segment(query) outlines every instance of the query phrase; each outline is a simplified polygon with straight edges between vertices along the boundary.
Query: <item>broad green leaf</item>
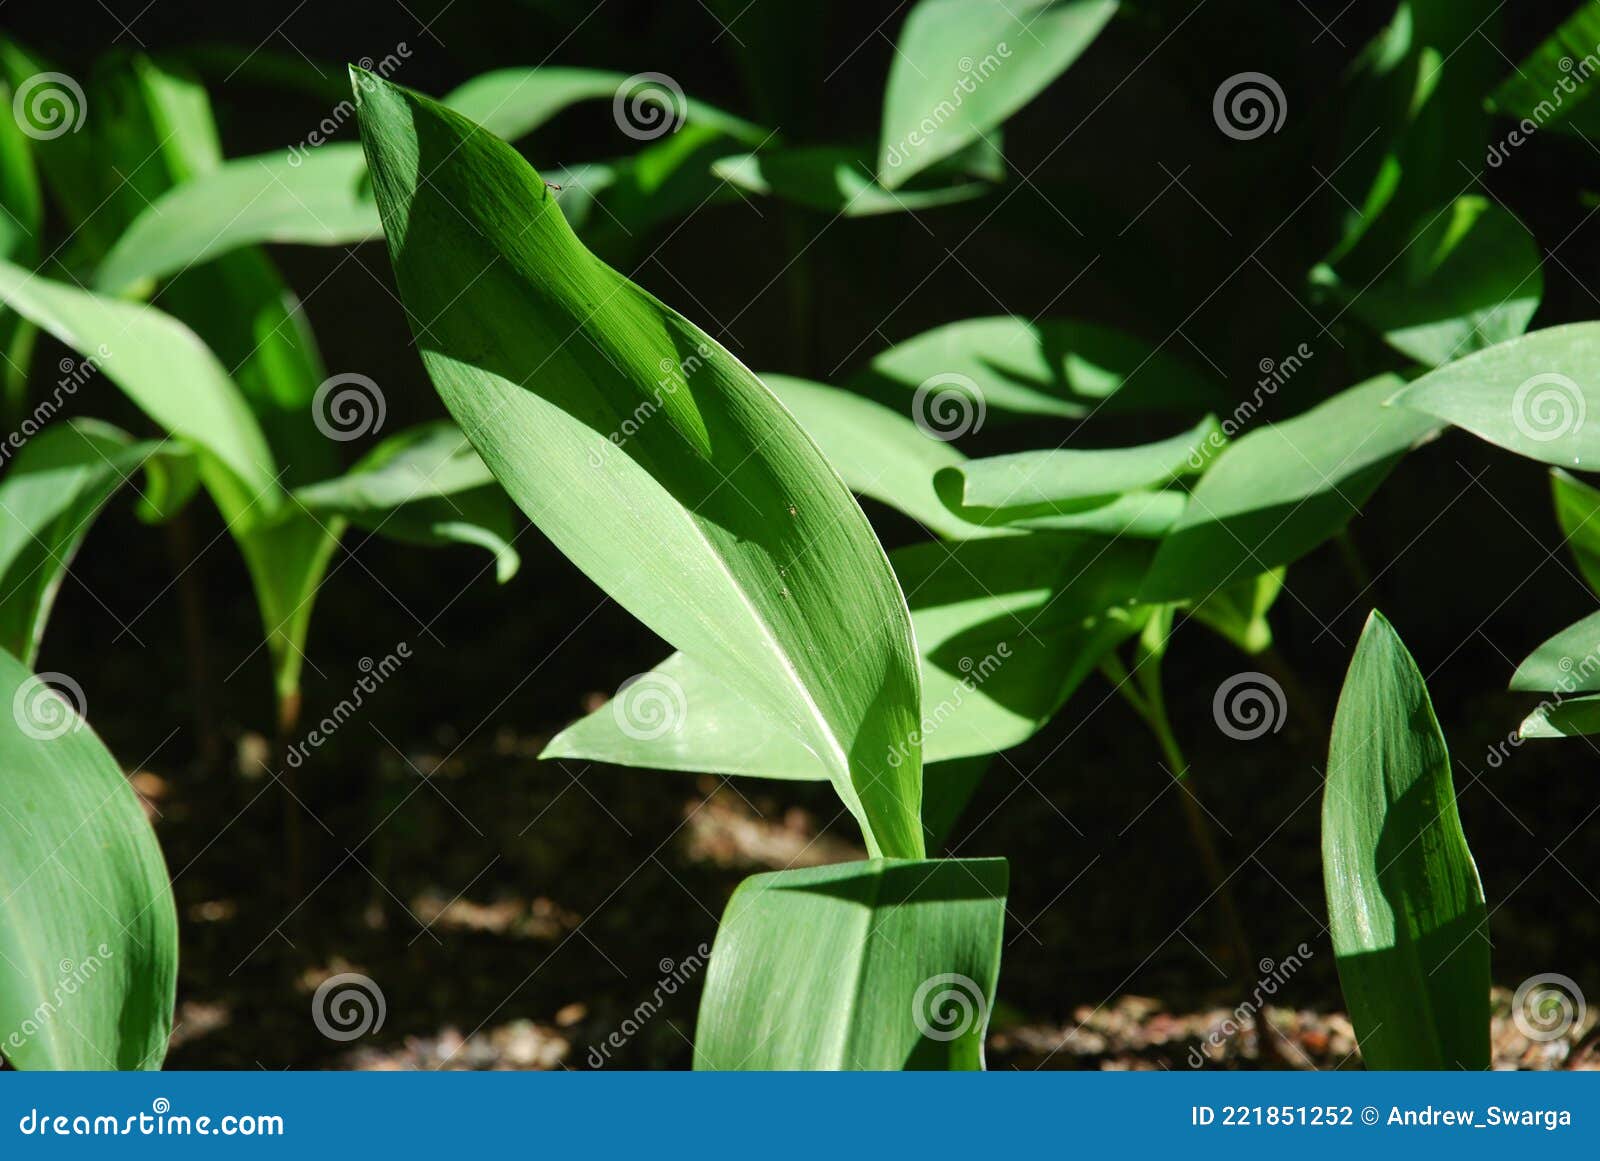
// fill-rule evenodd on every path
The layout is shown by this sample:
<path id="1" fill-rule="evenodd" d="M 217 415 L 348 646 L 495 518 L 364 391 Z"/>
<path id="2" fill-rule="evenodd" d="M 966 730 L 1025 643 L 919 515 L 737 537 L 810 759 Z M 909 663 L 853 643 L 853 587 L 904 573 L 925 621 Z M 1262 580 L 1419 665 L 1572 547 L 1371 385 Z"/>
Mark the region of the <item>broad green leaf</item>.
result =
<path id="1" fill-rule="evenodd" d="M 1006 524 L 1038 517 L 1078 513 L 1101 506 L 1127 493 L 1158 489 L 1181 476 L 1202 470 L 1212 447 L 1222 443 L 1216 418 L 1209 416 L 1191 430 L 1165 440 L 1136 446 L 1104 449 L 1055 448 L 976 459 L 941 469 L 934 482 L 939 496 L 959 517 L 977 524 Z"/>
<path id="2" fill-rule="evenodd" d="M 991 131 L 1041 92 L 1085 50 L 1117 10 L 1116 0 L 919 0 L 908 16 L 898 38 L 886 90 L 877 176 L 890 190 Z"/>
<path id="3" fill-rule="evenodd" d="M 509 68 L 481 74 L 455 89 L 442 100 L 444 104 L 471 121 L 511 142 L 525 136 L 565 109 L 584 100 L 601 99 L 612 102 L 619 131 L 636 140 L 650 140 L 674 131 L 666 126 L 702 125 L 746 144 L 758 144 L 771 136 L 767 130 L 668 87 L 666 82 L 652 82 L 649 74 L 630 75 L 602 70 L 541 66 L 529 68 Z"/>
<path id="4" fill-rule="evenodd" d="M 854 149 L 831 146 L 808 146 L 723 157 L 713 164 L 712 173 L 750 193 L 775 197 L 823 212 L 852 218 L 933 208 L 980 197 L 991 188 L 981 181 L 955 180 L 952 173 L 940 184 L 915 188 L 887 189 L 877 183 L 871 162 Z"/>
<path id="5" fill-rule="evenodd" d="M 117 384 L 157 424 L 194 445 L 234 478 L 229 482 L 217 477 L 214 485 L 238 495 L 241 505 L 270 515 L 282 500 L 272 454 L 256 421 L 233 381 L 209 349 L 187 327 L 155 308 L 106 298 L 38 276 L 0 261 L 0 299 L 65 344 L 93 359 L 101 372 Z"/>
<path id="6" fill-rule="evenodd" d="M 1558 633 L 1542 644 L 1518 666 L 1510 682 L 1511 690 L 1540 692 L 1558 691 L 1564 693 L 1600 691 L 1600 611 L 1586 617 Z"/>
<path id="7" fill-rule="evenodd" d="M 757 875 L 743 881 L 730 900 L 712 949 L 695 1037 L 696 1070 L 815 1070 L 982 1069 L 985 1037 L 999 972 L 1008 878 L 1004 859 L 974 860 L 878 860 Z"/>
<path id="8" fill-rule="evenodd" d="M 1462 196 L 1428 222 L 1375 283 L 1343 284 L 1332 268 L 1321 266 L 1312 276 L 1352 314 L 1379 332 L 1392 347 L 1427 366 L 1436 366 L 1524 333 L 1544 294 L 1540 252 L 1531 235 L 1510 212 L 1480 196 Z"/>
<path id="9" fill-rule="evenodd" d="M 158 451 L 169 459 L 185 459 L 176 448 L 164 449 L 154 442 L 137 442 L 119 429 L 92 419 L 75 419 L 48 428 L 24 444 L 0 481 L 0 647 L 32 666 L 52 605 L 74 556 L 99 511 L 114 492 Z"/>
<path id="10" fill-rule="evenodd" d="M 820 757 L 875 854 L 920 857 L 920 748 L 913 739 L 920 693 L 910 618 L 885 556 L 856 502 L 801 428 L 754 375 L 696 326 L 595 259 L 573 235 L 539 176 L 504 142 L 428 99 L 370 77 L 356 86 L 360 125 L 401 297 L 412 318 L 422 359 L 448 409 L 505 489 L 561 551 L 652 630 L 768 709 Z"/>
<path id="11" fill-rule="evenodd" d="M 164 1057 L 172 1025 L 178 954 L 176 910 L 161 851 L 136 797 L 111 755 L 80 716 L 83 696 L 58 674 L 45 675 L 64 687 L 60 693 L 10 655 L 0 652 L 0 695 L 12 711 L 0 717 L 0 865 L 6 869 L 0 899 L 0 1026 L 6 1030 L 0 1054 L 18 1070 L 155 1069 Z"/>
<path id="12" fill-rule="evenodd" d="M 922 419 L 926 425 L 949 436 L 980 428 L 985 420 L 1046 415 L 1079 419 L 1092 413 L 1121 414 L 1153 410 L 1204 410 L 1220 400 L 1216 384 L 1161 350 L 1121 332 L 1097 324 L 1060 319 L 1029 320 L 1015 315 L 959 321 L 924 333 L 882 352 L 853 381 L 853 386 L 899 411 Z"/>
<path id="13" fill-rule="evenodd" d="M 1600 322 L 1586 322 L 1543 329 L 1482 350 L 1421 377 L 1397 397 L 1397 402 L 1455 425 L 1505 449 L 1545 463 L 1583 469 L 1600 460 Z"/>
<path id="14" fill-rule="evenodd" d="M 365 161 L 357 144 L 330 144 L 304 153 L 282 152 L 231 160 L 197 178 L 178 185 L 151 204 L 118 239 L 94 277 L 97 289 L 117 294 L 146 280 L 160 279 L 244 246 L 265 242 L 334 245 L 374 240 L 382 231 L 366 180 Z"/>
<path id="15" fill-rule="evenodd" d="M 1590 128 L 1594 124 L 1593 107 L 1588 102 L 1597 89 L 1593 67 L 1580 67 L 1600 47 L 1600 2 L 1582 0 L 1569 17 L 1508 73 L 1489 96 L 1489 107 L 1505 116 L 1533 121 L 1539 128 Z"/>
<path id="16" fill-rule="evenodd" d="M 0 116 L 0 258 L 31 269 L 40 257 L 43 205 L 29 141 L 15 117 Z M 28 370 L 35 331 L 31 324 L 12 311 L 0 307 L 0 421 L 14 429 L 25 411 Z M 0 76 L 0 108 L 9 108 L 14 97 L 11 89 Z"/>
<path id="17" fill-rule="evenodd" d="M 1367 1067 L 1374 1069 L 1484 1069 L 1490 1066 L 1488 917 L 1482 886 L 1459 820 L 1448 754 L 1420 671 L 1388 622 L 1375 611 L 1367 622 L 1346 677 L 1334 721 L 1322 813 L 1324 875 L 1332 938 L 1343 993 Z"/>
<path id="18" fill-rule="evenodd" d="M 1585 697 L 1542 703 L 1524 719 L 1518 728 L 1519 735 L 1524 738 L 1541 739 L 1600 734 L 1600 696 Z"/>
<path id="19" fill-rule="evenodd" d="M 1179 489 L 1154 491 L 1132 491 L 1108 500 L 1091 501 L 1073 511 L 1033 513 L 1009 517 L 1003 525 L 985 529 L 993 534 L 1003 530 L 1074 532 L 1107 536 L 1158 539 L 1166 535 L 1181 516 L 1188 503 L 1187 494 Z"/>
<path id="20" fill-rule="evenodd" d="M 939 762 L 994 753 L 1025 741 L 1050 720 L 1107 653 L 1139 631 L 1147 610 L 1131 604 L 1151 555 L 1148 544 L 1039 533 L 1025 537 L 921 544 L 895 551 L 890 557 L 907 596 L 922 657 L 922 712 L 919 727 L 924 761 Z M 585 759 L 646 768 L 794 779 L 821 779 L 827 768 L 782 723 L 703 667 L 678 653 L 619 692 L 617 698 L 556 735 L 541 756 Z M 673 707 L 665 719 L 651 715 L 663 707 Z"/>
<path id="21" fill-rule="evenodd" d="M 965 457 L 950 444 L 924 432 L 904 416 L 854 393 L 786 375 L 763 373 L 761 379 L 809 433 L 852 491 L 887 504 L 943 537 L 963 538 L 999 535 L 1001 531 L 971 523 L 950 510 L 934 492 L 935 473 L 965 463 Z"/>
<path id="22" fill-rule="evenodd" d="M 1600 595 L 1600 491 L 1560 469 L 1552 469 L 1551 482 L 1556 516 L 1580 573 L 1593 591 Z"/>
<path id="23" fill-rule="evenodd" d="M 1436 430 L 1434 420 L 1385 403 L 1404 385 L 1397 376 L 1381 376 L 1346 390 L 1297 417 L 1251 431 L 1227 447 L 1193 488 L 1188 506 L 1160 547 L 1140 599 L 1151 602 L 1203 598 L 1222 587 L 1298 559 L 1344 528 L 1407 450 Z"/>
<path id="24" fill-rule="evenodd" d="M 463 434 L 454 425 L 442 421 L 411 428 L 386 439 L 343 476 L 295 490 L 293 498 L 315 515 L 342 517 L 364 529 L 407 542 L 422 544 L 464 543 L 482 546 L 496 557 L 498 580 L 507 581 L 516 573 L 520 558 L 510 543 L 514 535 L 507 497 Z"/>
<path id="25" fill-rule="evenodd" d="M 379 239 L 382 230 L 359 145 L 329 142 L 229 161 L 157 198 L 118 240 L 95 277 L 98 289 L 117 293 L 146 279 L 162 278 L 243 246 L 264 243 L 340 245 Z M 614 96 L 631 79 L 624 74 L 583 69 L 543 67 L 494 71 L 470 80 L 446 97 L 444 103 L 511 141 L 525 135 L 576 102 Z M 759 144 L 767 132 L 697 101 L 682 100 L 671 115 L 693 127 L 714 130 L 712 136 Z M 614 166 L 589 166 L 551 175 L 564 211 L 569 201 L 581 218 L 596 192 L 616 182 Z M 568 198 L 566 177 L 573 182 L 574 195 Z"/>

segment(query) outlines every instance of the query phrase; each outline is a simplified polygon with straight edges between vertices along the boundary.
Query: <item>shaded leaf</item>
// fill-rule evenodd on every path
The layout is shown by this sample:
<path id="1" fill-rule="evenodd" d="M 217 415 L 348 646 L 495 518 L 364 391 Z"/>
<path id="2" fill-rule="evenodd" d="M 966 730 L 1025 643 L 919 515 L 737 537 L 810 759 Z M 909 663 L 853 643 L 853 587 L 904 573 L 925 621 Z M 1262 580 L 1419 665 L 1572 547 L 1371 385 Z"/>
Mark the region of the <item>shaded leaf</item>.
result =
<path id="1" fill-rule="evenodd" d="M 1593 591 L 1600 595 L 1600 491 L 1560 469 L 1551 471 L 1551 485 L 1556 516 L 1580 572 Z"/>
<path id="2" fill-rule="evenodd" d="M 1388 622 L 1375 611 L 1367 622 L 1346 677 L 1334 721 L 1322 813 L 1324 873 L 1332 938 L 1343 993 L 1367 1067 L 1375 1069 L 1483 1069 L 1489 1066 L 1489 949 L 1484 892 L 1458 816 L 1448 752 L 1419 670 Z"/>
<path id="3" fill-rule="evenodd" d="M 0 717 L 0 799 L 7 805 L 0 833 L 0 865 L 6 866 L 6 891 L 0 895 L 0 1026 L 8 1031 L 0 1051 L 17 1070 L 155 1069 L 163 1059 L 172 1025 L 178 957 L 176 910 L 160 848 L 135 796 L 111 755 L 80 716 L 82 690 L 57 692 L 10 655 L 0 651 L 0 695 L 13 711 Z"/>
<path id="4" fill-rule="evenodd" d="M 877 183 L 871 162 L 858 151 L 836 146 L 810 146 L 735 155 L 718 159 L 711 168 L 716 175 L 750 193 L 774 196 L 818 211 L 855 217 L 928 209 L 980 197 L 991 187 L 980 181 L 956 180 L 957 174 L 947 174 L 942 183 L 921 188 L 887 189 Z"/>
<path id="5" fill-rule="evenodd" d="M 755 875 L 742 883 L 728 904 L 712 950 L 695 1038 L 696 1070 L 809 1070 L 982 1069 L 984 1039 L 999 971 L 1008 878 L 1004 859 L 919 861 L 879 860 Z"/>
<path id="6" fill-rule="evenodd" d="M 1600 691 L 1600 611 L 1586 617 L 1556 634 L 1542 644 L 1519 665 L 1511 680 L 1511 690 L 1539 692 L 1558 691 L 1564 693 Z"/>

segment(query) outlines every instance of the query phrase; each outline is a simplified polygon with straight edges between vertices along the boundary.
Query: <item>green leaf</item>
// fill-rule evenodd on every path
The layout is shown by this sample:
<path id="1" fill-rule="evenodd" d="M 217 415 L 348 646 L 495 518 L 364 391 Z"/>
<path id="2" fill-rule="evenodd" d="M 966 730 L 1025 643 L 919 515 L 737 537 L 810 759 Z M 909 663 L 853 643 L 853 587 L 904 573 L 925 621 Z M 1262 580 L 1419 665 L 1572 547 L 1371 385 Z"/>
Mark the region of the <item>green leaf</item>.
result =
<path id="1" fill-rule="evenodd" d="M 1271 647 L 1273 635 L 1267 615 L 1282 589 L 1287 570 L 1282 566 L 1248 579 L 1231 584 L 1210 594 L 1192 608 L 1189 614 L 1248 654 L 1257 654 Z"/>
<path id="2" fill-rule="evenodd" d="M 1016 315 L 959 321 L 928 331 L 879 354 L 853 381 L 855 388 L 947 435 L 957 417 L 966 421 L 956 435 L 978 429 L 988 417 L 1015 418 L 1045 415 L 1079 419 L 1096 412 L 1111 415 L 1151 411 L 1205 410 L 1220 400 L 1217 385 L 1174 357 L 1124 333 L 1097 324 L 1061 319 L 1030 320 Z"/>
<path id="3" fill-rule="evenodd" d="M 238 388 L 210 350 L 185 325 L 152 307 L 116 301 L 44 278 L 0 261 L 0 299 L 59 340 L 85 354 L 158 425 L 195 445 L 213 465 L 207 483 L 238 495 L 241 507 L 254 507 L 263 515 L 272 513 L 282 499 L 271 450 Z"/>
<path id="4" fill-rule="evenodd" d="M 464 435 L 452 424 L 440 421 L 418 426 L 388 437 L 343 476 L 295 490 L 294 498 L 314 515 L 343 517 L 362 528 L 406 542 L 427 545 L 451 543 L 476 544 L 489 550 L 497 560 L 497 579 L 505 583 L 516 573 L 520 559 L 511 544 L 514 535 L 507 497 Z"/>
<path id="5" fill-rule="evenodd" d="M 126 432 L 95 420 L 75 419 L 46 429 L 23 445 L 0 483 L 0 646 L 32 666 L 56 595 L 93 520 L 115 490 L 159 450 L 155 442 L 135 442 Z M 187 459 L 174 448 L 161 453 L 170 459 Z"/>
<path id="6" fill-rule="evenodd" d="M 1481 196 L 1462 196 L 1428 222 L 1375 283 L 1345 285 L 1330 267 L 1322 266 L 1312 276 L 1353 314 L 1381 334 L 1391 346 L 1427 366 L 1436 366 L 1524 333 L 1544 294 L 1540 252 L 1531 235 L 1509 211 Z"/>
<path id="7" fill-rule="evenodd" d="M 172 1025 L 178 954 L 176 911 L 160 848 L 136 798 L 111 755 L 79 715 L 83 695 L 60 674 L 46 674 L 65 690 L 60 693 L 8 654 L 0 653 L 0 695 L 13 712 L 0 717 L 0 865 L 6 866 L 6 889 L 0 896 L 0 1026 L 7 1030 L 0 1052 L 18 1070 L 155 1069 L 162 1063 Z"/>
<path id="8" fill-rule="evenodd" d="M 950 510 L 938 497 L 933 486 L 936 472 L 966 463 L 966 457 L 948 443 L 924 432 L 913 422 L 882 405 L 851 392 L 786 375 L 763 373 L 760 377 L 809 434 L 852 491 L 880 501 L 909 516 L 940 536 L 959 538 L 994 536 L 1004 532 L 969 522 Z"/>
<path id="9" fill-rule="evenodd" d="M 1510 681 L 1511 690 L 1539 692 L 1557 691 L 1565 693 L 1600 691 L 1600 611 L 1586 617 L 1548 639 L 1520 664 Z"/>
<path id="10" fill-rule="evenodd" d="M 890 554 L 910 604 L 913 624 L 922 655 L 922 712 L 919 724 L 924 762 L 940 762 L 998 752 L 1025 741 L 1049 721 L 1107 653 L 1138 632 L 1148 611 L 1131 603 L 1150 558 L 1149 545 L 1052 534 L 915 545 Z M 755 707 L 740 691 L 679 654 L 620 690 L 617 698 L 556 735 L 541 757 L 580 758 L 648 768 L 792 779 L 825 778 L 827 769 L 779 720 Z M 667 718 L 650 716 L 653 707 L 674 707 Z"/>
<path id="11" fill-rule="evenodd" d="M 1545 328 L 1480 351 L 1423 376 L 1396 398 L 1398 402 L 1462 428 L 1497 446 L 1548 464 L 1584 468 L 1600 458 L 1600 422 L 1587 422 L 1591 412 L 1600 420 L 1600 383 L 1595 370 L 1600 359 L 1600 321 Z"/>
<path id="12" fill-rule="evenodd" d="M 777 197 L 818 211 L 852 218 L 936 208 L 982 196 L 991 188 L 984 182 L 960 179 L 960 173 L 945 173 L 943 182 L 918 188 L 887 189 L 877 183 L 870 160 L 853 148 L 830 146 L 809 146 L 735 155 L 718 159 L 711 168 L 716 176 L 753 194 Z"/>
<path id="13" fill-rule="evenodd" d="M 1520 737 L 1536 739 L 1567 737 L 1600 733 L 1600 697 L 1587 697 L 1543 703 L 1528 715 L 1517 729 Z"/>
<path id="14" fill-rule="evenodd" d="M 1447 748 L 1418 668 L 1388 622 L 1375 611 L 1367 622 L 1346 677 L 1334 721 L 1322 813 L 1324 874 L 1332 938 L 1343 993 L 1367 1067 L 1375 1069 L 1484 1069 L 1489 1067 L 1489 945 L 1484 892 L 1458 816 Z"/>
<path id="15" fill-rule="evenodd" d="M 1006 524 L 1039 517 L 1079 513 L 1108 503 L 1126 493 L 1160 488 L 1179 477 L 1202 470 L 1212 449 L 1223 444 L 1219 426 L 1212 415 L 1192 429 L 1166 440 L 1129 447 L 1105 449 L 1060 448 L 1023 452 L 972 460 L 940 470 L 933 483 L 940 497 L 962 519 L 979 524 Z"/>
<path id="16" fill-rule="evenodd" d="M 359 118 L 401 298 L 411 316 L 425 365 L 447 407 L 505 489 L 562 552 L 651 629 L 768 709 L 819 755 L 874 854 L 920 857 L 920 749 L 912 738 L 920 694 L 909 614 L 885 556 L 854 499 L 802 430 L 759 380 L 699 328 L 595 259 L 573 235 L 539 176 L 505 143 L 433 102 L 372 77 L 357 83 Z"/>
<path id="17" fill-rule="evenodd" d="M 1437 425 L 1428 418 L 1385 404 L 1404 384 L 1397 376 L 1381 376 L 1345 390 L 1299 416 L 1251 431 L 1227 447 L 1194 487 L 1187 508 L 1160 547 L 1140 599 L 1151 602 L 1203 598 L 1229 584 L 1298 559 L 1344 528 L 1408 449 L 1431 434 Z"/>
<path id="18" fill-rule="evenodd" d="M 1558 468 L 1551 471 L 1551 485 L 1556 516 L 1580 572 L 1593 591 L 1600 595 L 1600 491 Z"/>
<path id="19" fill-rule="evenodd" d="M 1574 12 L 1513 69 L 1489 96 L 1489 108 L 1506 116 L 1534 121 L 1540 128 L 1571 127 L 1574 113 L 1592 114 L 1594 108 L 1586 104 L 1596 91 L 1594 70 L 1574 67 L 1593 55 L 1600 44 L 1600 3 L 1583 0 Z"/>
<path id="20" fill-rule="evenodd" d="M 696 1070 L 813 1070 L 982 1069 L 985 1037 L 999 971 L 1008 878 L 1004 859 L 919 861 L 881 860 L 763 874 L 744 880 L 728 904 L 711 955 L 695 1038 Z"/>
<path id="21" fill-rule="evenodd" d="M 96 289 L 118 294 L 144 281 L 159 279 L 240 248 L 262 242 L 336 245 L 376 239 L 382 230 L 367 185 L 364 159 L 357 144 L 330 144 L 305 153 L 282 152 L 231 160 L 205 174 L 178 185 L 154 201 L 118 239 L 95 274 Z"/>
<path id="22" fill-rule="evenodd" d="M 912 9 L 898 38 L 885 96 L 878 169 L 879 180 L 890 190 L 988 133 L 1041 92 L 1085 50 L 1117 10 L 1116 0 L 921 0 Z"/>

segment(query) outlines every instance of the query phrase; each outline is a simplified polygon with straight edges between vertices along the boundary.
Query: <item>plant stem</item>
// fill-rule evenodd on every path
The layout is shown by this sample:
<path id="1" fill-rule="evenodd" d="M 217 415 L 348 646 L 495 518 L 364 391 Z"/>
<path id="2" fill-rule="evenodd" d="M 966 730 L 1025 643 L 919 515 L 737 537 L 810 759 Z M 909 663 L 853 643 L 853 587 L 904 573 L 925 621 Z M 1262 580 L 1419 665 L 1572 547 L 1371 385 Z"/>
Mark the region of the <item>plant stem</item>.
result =
<path id="1" fill-rule="evenodd" d="M 174 573 L 178 597 L 182 638 L 189 684 L 189 694 L 197 733 L 196 756 L 201 769 L 208 771 L 214 769 L 220 757 L 220 744 L 216 727 L 209 667 L 205 602 L 194 568 L 197 560 L 193 548 L 193 530 L 189 512 L 185 510 L 176 514 L 163 525 L 170 565 Z"/>
<path id="2" fill-rule="evenodd" d="M 1232 969 L 1229 976 L 1243 980 L 1252 961 L 1242 921 L 1219 856 L 1208 816 L 1188 775 L 1191 767 L 1178 742 L 1167 714 L 1160 675 L 1160 655 L 1152 651 L 1146 655 L 1134 678 L 1144 695 L 1133 690 L 1119 659 L 1115 661 L 1114 671 L 1120 670 L 1126 676 L 1115 685 L 1152 731 L 1179 792 L 1180 804 L 1191 840 L 1220 908 Z"/>
<path id="3" fill-rule="evenodd" d="M 297 790 L 295 768 L 287 760 L 301 712 L 301 694 L 298 688 L 279 691 L 275 736 L 273 748 L 274 762 L 283 786 L 284 832 L 287 851 L 285 885 L 291 908 L 301 899 L 304 877 L 304 837 Z"/>

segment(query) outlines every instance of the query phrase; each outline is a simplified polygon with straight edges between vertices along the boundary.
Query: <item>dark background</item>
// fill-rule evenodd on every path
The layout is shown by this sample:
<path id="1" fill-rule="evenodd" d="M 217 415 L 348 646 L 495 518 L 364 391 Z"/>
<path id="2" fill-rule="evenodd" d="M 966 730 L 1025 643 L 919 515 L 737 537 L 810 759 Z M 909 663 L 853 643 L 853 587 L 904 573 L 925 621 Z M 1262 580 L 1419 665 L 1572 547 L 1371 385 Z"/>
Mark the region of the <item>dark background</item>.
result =
<path id="1" fill-rule="evenodd" d="M 225 539 L 193 566 L 205 606 L 221 757 L 208 757 L 196 728 L 168 543 L 136 522 L 124 497 L 95 526 L 61 596 L 38 666 L 74 674 L 87 692 L 90 719 L 124 763 L 160 777 L 160 837 L 177 880 L 184 953 L 177 1066 L 317 1066 L 348 1059 L 310 1026 L 306 989 L 341 965 L 373 975 L 389 1001 L 378 1050 L 531 1020 L 534 1036 L 567 1039 L 571 1066 L 655 988 L 662 958 L 681 959 L 710 937 L 727 894 L 751 865 L 708 856 L 694 824 L 722 811 L 802 836 L 837 815 L 827 788 L 747 782 L 704 803 L 716 780 L 533 760 L 544 739 L 666 651 L 530 530 L 521 537 L 523 572 L 500 589 L 471 550 L 425 552 L 351 534 L 319 599 L 305 679 L 308 719 L 348 694 L 363 659 L 409 641 L 415 657 L 301 772 L 309 880 L 297 896 L 286 891 L 281 792 L 240 772 L 271 720 L 270 679 L 244 569 Z M 1287 416 L 1395 362 L 1348 318 L 1327 329 L 1300 289 L 1332 239 L 1327 191 L 1309 199 L 1341 154 L 1340 73 L 1392 11 L 1386 4 L 1211 2 L 1130 4 L 1073 68 L 1006 126 L 1007 182 L 987 198 L 918 215 L 848 220 L 738 198 L 665 225 L 617 261 L 634 279 L 702 324 L 754 367 L 838 380 L 884 347 L 946 321 L 1007 312 L 1110 322 L 1216 372 L 1243 399 L 1261 362 L 1309 345 L 1314 357 L 1266 407 L 1264 419 Z M 1338 1007 L 1333 960 L 1324 930 L 1317 822 L 1327 725 L 1354 639 L 1370 606 L 1384 609 L 1422 665 L 1454 756 L 1463 817 L 1490 899 L 1496 982 L 1560 970 L 1600 998 L 1596 751 L 1588 740 L 1527 744 L 1494 769 L 1485 760 L 1532 702 L 1502 691 L 1517 660 L 1595 604 L 1561 552 L 1543 469 L 1450 432 L 1406 459 L 1350 527 L 1370 588 L 1327 546 L 1296 565 L 1273 614 L 1281 656 L 1298 679 L 1283 732 L 1246 744 L 1219 734 L 1209 708 L 1217 683 L 1250 664 L 1195 626 L 1180 629 L 1167 665 L 1168 697 L 1258 955 L 1279 960 L 1304 940 L 1316 955 L 1283 993 L 1290 1005 Z M 231 4 L 6 4 L 5 30 L 77 76 L 106 50 L 226 44 L 314 60 L 336 79 L 344 61 L 412 49 L 396 80 L 435 94 L 491 67 L 552 63 L 671 74 L 688 93 L 807 142 L 873 141 L 903 4 L 781 3 L 539 2 Z M 998 1022 L 1061 1024 L 1123 992 L 1155 996 L 1178 1011 L 1237 997 L 1215 967 L 1223 937 L 1152 740 L 1128 709 L 1094 680 L 1041 735 L 995 764 L 950 845 L 959 854 L 1008 856 L 1013 884 Z M 392 427 L 443 414 L 412 348 L 381 247 L 273 251 L 314 325 L 330 372 L 361 371 L 385 387 Z M 1600 187 L 1600 153 L 1548 132 L 1478 179 L 1516 212 L 1548 254 L 1538 327 L 1596 316 L 1596 230 L 1581 194 Z M 236 81 L 211 87 L 228 154 L 266 152 L 303 139 L 328 108 L 309 97 Z M 1216 132 L 1209 101 L 1220 79 L 1249 68 L 1271 73 L 1287 91 L 1288 123 L 1277 137 L 1237 143 Z M 600 102 L 566 113 L 523 146 L 540 166 L 614 157 L 629 150 Z M 611 1061 L 633 1067 L 686 1065 L 698 980 Z M 417 898 L 456 896 L 546 917 L 517 931 L 419 929 Z M 1568 13 L 1570 3 L 1507 4 L 1494 37 L 1511 67 Z M 963 449 L 976 454 L 1065 441 L 1070 424 L 987 429 Z M 108 383 L 83 392 L 84 411 L 140 426 Z M 868 506 L 890 546 L 919 535 L 902 519 Z M 1101 425 L 1091 437 L 1111 443 L 1171 433 Z M 221 528 L 204 504 L 194 534 L 205 546 Z M 35 365 L 50 369 L 61 352 L 43 343 Z"/>

